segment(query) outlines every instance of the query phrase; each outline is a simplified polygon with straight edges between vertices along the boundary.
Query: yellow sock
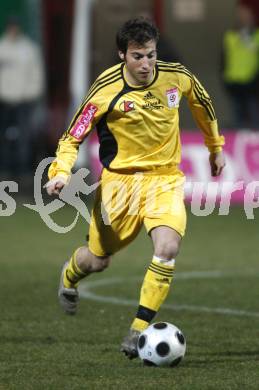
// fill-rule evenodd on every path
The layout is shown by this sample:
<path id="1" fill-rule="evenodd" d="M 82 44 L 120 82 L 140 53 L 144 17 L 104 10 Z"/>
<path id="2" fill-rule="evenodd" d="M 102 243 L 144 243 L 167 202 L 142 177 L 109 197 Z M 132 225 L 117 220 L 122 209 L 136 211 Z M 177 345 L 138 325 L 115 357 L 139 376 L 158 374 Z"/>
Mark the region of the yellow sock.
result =
<path id="1" fill-rule="evenodd" d="M 80 280 L 84 278 L 87 274 L 82 271 L 79 267 L 76 261 L 76 255 L 79 248 L 74 252 L 74 253 L 71 258 L 68 265 L 66 270 L 64 273 L 64 277 L 63 282 L 65 287 L 68 288 L 72 288 L 77 287 Z"/>
<path id="2" fill-rule="evenodd" d="M 174 259 L 163 263 L 159 258 L 154 257 L 147 271 L 141 288 L 140 297 L 139 307 L 135 318 L 130 328 L 140 331 L 146 329 L 156 314 L 162 304 L 166 298 L 168 294 L 171 282 L 173 277 L 174 265 Z"/>

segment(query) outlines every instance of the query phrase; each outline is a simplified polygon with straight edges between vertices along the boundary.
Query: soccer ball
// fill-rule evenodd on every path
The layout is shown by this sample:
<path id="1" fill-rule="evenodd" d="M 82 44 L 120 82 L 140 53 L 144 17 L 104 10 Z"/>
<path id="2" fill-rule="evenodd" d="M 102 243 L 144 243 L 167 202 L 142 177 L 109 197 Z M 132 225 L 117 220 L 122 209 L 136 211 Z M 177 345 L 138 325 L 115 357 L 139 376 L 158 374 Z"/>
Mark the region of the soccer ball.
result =
<path id="1" fill-rule="evenodd" d="M 186 348 L 186 343 L 185 338 L 182 332 L 175 325 L 165 322 L 159 322 L 151 325 L 140 334 L 138 341 L 138 353 L 140 358 L 144 363 L 145 365 L 156 366 L 175 366 L 180 363 L 183 358 L 185 354 Z"/>

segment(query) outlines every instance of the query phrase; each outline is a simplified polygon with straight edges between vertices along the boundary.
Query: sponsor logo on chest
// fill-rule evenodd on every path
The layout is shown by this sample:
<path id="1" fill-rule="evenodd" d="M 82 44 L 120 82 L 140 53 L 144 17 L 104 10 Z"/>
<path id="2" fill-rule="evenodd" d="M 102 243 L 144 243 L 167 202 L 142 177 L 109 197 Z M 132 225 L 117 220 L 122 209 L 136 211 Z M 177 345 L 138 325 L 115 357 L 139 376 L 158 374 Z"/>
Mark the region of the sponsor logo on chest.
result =
<path id="1" fill-rule="evenodd" d="M 179 94 L 177 86 L 166 91 L 167 101 L 169 109 L 170 108 L 175 108 L 179 107 Z"/>
<path id="2" fill-rule="evenodd" d="M 162 105 L 161 100 L 154 95 L 149 91 L 144 95 L 144 97 L 143 98 L 145 102 L 141 107 L 144 109 L 151 110 L 159 110 L 164 108 L 163 103 Z"/>
<path id="3" fill-rule="evenodd" d="M 127 101 L 125 100 L 120 103 L 119 107 L 121 111 L 126 113 L 127 112 L 134 111 L 135 109 L 135 102 L 133 101 Z"/>

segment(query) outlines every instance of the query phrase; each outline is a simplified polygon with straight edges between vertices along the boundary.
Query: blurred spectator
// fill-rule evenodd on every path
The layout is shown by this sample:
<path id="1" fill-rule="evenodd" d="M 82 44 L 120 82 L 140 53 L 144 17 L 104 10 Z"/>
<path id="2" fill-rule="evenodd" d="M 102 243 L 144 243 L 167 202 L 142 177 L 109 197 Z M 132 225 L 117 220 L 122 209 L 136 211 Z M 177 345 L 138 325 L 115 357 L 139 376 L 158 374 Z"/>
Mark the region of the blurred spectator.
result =
<path id="1" fill-rule="evenodd" d="M 255 128 L 259 127 L 258 101 L 259 59 L 259 29 L 255 27 L 255 23 L 252 10 L 247 6 L 243 4 L 237 5 L 236 22 L 236 26 L 232 29 L 227 30 L 224 35 L 223 42 L 222 69 L 223 82 L 231 99 L 235 121 L 234 126 L 245 128 L 250 127 Z"/>
<path id="2" fill-rule="evenodd" d="M 15 16 L 8 20 L 5 31 L 0 40 L 0 167 L 1 177 L 3 178 L 4 174 L 12 175 L 16 177 L 22 176 L 30 171 L 31 135 L 31 128 L 34 110 L 43 94 L 43 66 L 39 48 L 31 39 L 24 35 L 19 21 Z"/>

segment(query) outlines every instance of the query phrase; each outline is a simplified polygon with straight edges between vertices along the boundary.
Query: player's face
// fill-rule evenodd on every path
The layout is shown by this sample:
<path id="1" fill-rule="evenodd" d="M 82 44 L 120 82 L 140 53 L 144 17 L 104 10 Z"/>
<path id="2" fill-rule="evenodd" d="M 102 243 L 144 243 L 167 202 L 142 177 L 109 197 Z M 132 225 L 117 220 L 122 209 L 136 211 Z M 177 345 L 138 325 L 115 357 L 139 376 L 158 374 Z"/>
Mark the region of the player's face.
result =
<path id="1" fill-rule="evenodd" d="M 134 85 L 145 85 L 149 84 L 152 80 L 153 76 L 153 72 L 155 65 L 157 57 L 156 46 L 156 42 L 150 39 L 144 46 L 140 46 L 134 42 L 129 43 L 127 51 L 125 55 L 120 52 L 119 54 L 121 59 L 125 61 L 126 67 L 126 76 L 129 82 Z"/>

